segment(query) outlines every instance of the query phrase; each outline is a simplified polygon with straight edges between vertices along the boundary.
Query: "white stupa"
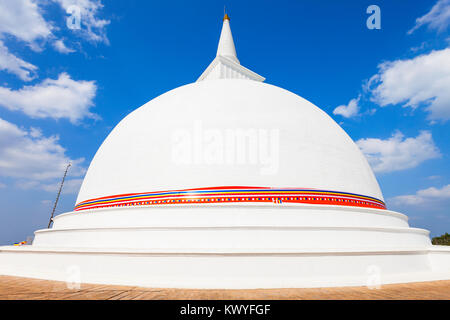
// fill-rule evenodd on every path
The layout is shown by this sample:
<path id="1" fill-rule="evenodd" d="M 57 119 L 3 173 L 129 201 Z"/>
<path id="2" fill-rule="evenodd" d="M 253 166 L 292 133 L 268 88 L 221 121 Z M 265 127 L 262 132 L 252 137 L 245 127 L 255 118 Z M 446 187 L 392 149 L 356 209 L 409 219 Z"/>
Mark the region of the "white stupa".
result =
<path id="1" fill-rule="evenodd" d="M 0 247 L 0 274 L 61 280 L 73 277 L 73 270 L 79 270 L 80 282 L 165 287 L 220 288 L 257 288 L 343 286 L 450 279 L 450 248 L 431 245 L 428 231 L 410 227 L 406 215 L 386 209 L 381 191 L 372 170 L 358 147 L 336 122 L 316 106 L 295 94 L 263 82 L 265 78 L 242 66 L 237 57 L 228 19 L 225 15 L 216 57 L 196 82 L 172 90 L 152 100 L 125 117 L 114 129 L 102 144 L 91 163 L 81 188 L 74 211 L 56 216 L 52 229 L 36 230 L 33 246 Z"/>

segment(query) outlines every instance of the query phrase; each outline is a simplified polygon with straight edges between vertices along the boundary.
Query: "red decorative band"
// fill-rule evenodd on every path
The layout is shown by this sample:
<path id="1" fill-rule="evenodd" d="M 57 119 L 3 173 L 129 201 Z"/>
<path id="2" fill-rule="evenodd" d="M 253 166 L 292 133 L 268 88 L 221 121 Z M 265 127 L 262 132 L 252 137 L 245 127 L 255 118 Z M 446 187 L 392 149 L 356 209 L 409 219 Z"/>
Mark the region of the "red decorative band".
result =
<path id="1" fill-rule="evenodd" d="M 139 193 L 125 194 L 96 198 L 80 202 L 75 207 L 74 211 L 103 208 L 131 206 L 169 205 L 178 204 L 211 204 L 230 203 L 261 202 L 278 204 L 287 203 L 294 203 L 364 207 L 380 209 L 386 209 L 385 203 L 378 199 L 372 197 L 356 194 L 343 192 L 309 189 L 302 189 L 286 188 L 280 189 L 261 187 L 243 187 L 232 186 L 228 187 L 217 187 L 163 191 L 144 193 Z"/>

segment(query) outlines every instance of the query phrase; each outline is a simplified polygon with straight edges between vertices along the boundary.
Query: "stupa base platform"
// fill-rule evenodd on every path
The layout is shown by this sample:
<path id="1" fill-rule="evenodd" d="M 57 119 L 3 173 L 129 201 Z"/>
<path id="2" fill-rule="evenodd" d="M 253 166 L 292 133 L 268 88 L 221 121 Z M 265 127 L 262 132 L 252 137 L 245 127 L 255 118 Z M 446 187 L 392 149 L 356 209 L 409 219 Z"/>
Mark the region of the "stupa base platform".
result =
<path id="1" fill-rule="evenodd" d="M 67 248 L 60 248 L 26 246 L 16 247 L 0 247 L 0 275 L 5 275 L 63 281 L 70 283 L 85 283 L 167 288 L 230 289 L 283 288 L 305 288 L 359 286 L 375 287 L 386 284 L 444 280 L 450 280 L 450 248 L 439 246 L 390 250 L 361 249 L 355 250 L 320 250 L 295 252 L 295 250 L 255 250 L 248 252 L 239 249 L 221 250 L 146 250 Z"/>

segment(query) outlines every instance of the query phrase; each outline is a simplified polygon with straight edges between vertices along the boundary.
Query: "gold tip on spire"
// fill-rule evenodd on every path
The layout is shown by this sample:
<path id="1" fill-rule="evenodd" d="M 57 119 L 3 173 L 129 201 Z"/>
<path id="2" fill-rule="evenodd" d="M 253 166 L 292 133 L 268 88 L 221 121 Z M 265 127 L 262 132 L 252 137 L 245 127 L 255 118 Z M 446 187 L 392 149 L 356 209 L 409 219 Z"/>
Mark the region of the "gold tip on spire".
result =
<path id="1" fill-rule="evenodd" d="M 230 21 L 230 20 L 229 16 L 225 13 L 223 20 L 223 21 L 227 20 Z"/>

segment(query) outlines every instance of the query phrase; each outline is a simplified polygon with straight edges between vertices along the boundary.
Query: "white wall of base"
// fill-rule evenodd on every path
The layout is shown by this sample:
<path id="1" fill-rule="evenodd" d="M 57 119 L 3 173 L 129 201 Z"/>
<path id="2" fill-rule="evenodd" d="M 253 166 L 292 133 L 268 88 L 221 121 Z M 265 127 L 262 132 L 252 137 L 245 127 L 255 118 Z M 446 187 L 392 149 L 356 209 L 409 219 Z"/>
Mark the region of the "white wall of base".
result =
<path id="1" fill-rule="evenodd" d="M 371 248 L 383 248 L 416 247 L 430 245 L 428 231 L 421 229 L 409 228 L 324 227 L 169 227 L 147 228 L 101 228 L 79 229 L 47 229 L 37 231 L 33 245 L 39 247 L 76 247 L 127 248 L 152 249 L 175 249 L 179 248 L 198 249 L 207 249 L 211 248 L 224 249 L 245 249 L 249 252 L 262 249 L 313 249 L 338 248 L 342 249 Z"/>
<path id="2" fill-rule="evenodd" d="M 353 251 L 327 250 L 311 252 L 254 252 L 250 253 L 240 252 L 229 253 L 223 252 L 183 252 L 177 249 L 171 252 L 114 250 L 74 249 L 50 248 L 42 249 L 25 247 L 0 247 L 0 274 L 73 282 L 105 284 L 174 288 L 292 288 L 311 287 L 356 286 L 450 279 L 449 261 L 450 257 L 450 248 L 428 248 L 388 251 Z"/>
<path id="3" fill-rule="evenodd" d="M 156 206 L 106 208 L 66 213 L 55 217 L 53 228 L 36 231 L 33 246 L 44 247 L 122 248 L 159 250 L 180 248 L 191 249 L 242 249 L 251 252 L 262 249 L 276 249 L 307 250 L 337 248 L 351 250 L 362 248 L 382 249 L 402 247 L 425 247 L 431 244 L 428 231 L 409 227 L 406 216 L 400 213 L 386 210 L 354 207 L 294 204 L 272 205 L 274 204 L 252 204 L 234 205 L 213 204 L 209 205 L 172 205 L 168 207 Z"/>
<path id="4" fill-rule="evenodd" d="M 448 246 L 433 246 L 433 249 L 429 254 L 430 261 L 432 270 L 435 272 L 449 272 L 450 270 L 450 247 Z"/>
<path id="5" fill-rule="evenodd" d="M 344 227 L 408 227 L 408 217 L 401 213 L 388 210 L 343 206 L 283 203 L 275 206 L 270 203 L 246 203 L 237 205 L 231 203 L 227 204 L 202 204 L 201 206 L 192 204 L 161 206 L 114 207 L 63 213 L 54 218 L 53 229 L 111 228 L 146 227 L 202 227 L 207 226 L 212 227 L 235 226 L 321 226 Z"/>
<path id="6" fill-rule="evenodd" d="M 431 245 L 428 231 L 409 227 L 406 216 L 400 213 L 386 210 L 334 206 L 286 205 L 222 205 L 155 207 L 130 208 L 125 207 L 66 213 L 55 217 L 53 228 L 36 231 L 33 245 L 18 247 L 0 247 L 0 274 L 74 282 L 79 277 L 79 282 L 171 288 L 282 288 L 346 286 L 450 279 L 450 248 Z"/>

